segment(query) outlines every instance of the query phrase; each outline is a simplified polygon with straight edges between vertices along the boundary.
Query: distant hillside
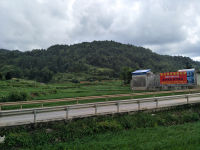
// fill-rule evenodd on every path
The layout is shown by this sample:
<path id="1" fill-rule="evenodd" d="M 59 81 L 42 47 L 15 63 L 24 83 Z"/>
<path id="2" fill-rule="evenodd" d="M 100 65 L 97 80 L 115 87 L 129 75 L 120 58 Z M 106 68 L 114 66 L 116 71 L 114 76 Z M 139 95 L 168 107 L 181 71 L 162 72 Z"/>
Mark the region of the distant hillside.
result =
<path id="1" fill-rule="evenodd" d="M 25 76 L 31 79 L 36 79 L 39 81 L 49 81 L 53 75 L 59 72 L 74 72 L 79 73 L 83 72 L 90 75 L 90 74 L 98 76 L 107 76 L 116 78 L 119 77 L 122 67 L 128 66 L 134 69 L 152 69 L 153 73 L 159 72 L 163 72 L 176 71 L 185 68 L 187 62 L 198 70 L 200 69 L 200 62 L 194 61 L 188 57 L 177 56 L 161 55 L 157 54 L 153 52 L 149 49 L 128 44 L 122 44 L 117 42 L 111 41 L 94 41 L 92 42 L 85 42 L 68 46 L 69 45 L 55 45 L 48 48 L 47 50 L 43 49 L 39 49 L 25 52 L 15 51 L 10 51 L 1 55 L 0 56 L 1 63 L 3 66 L 0 71 L 3 72 L 10 69 L 13 75 L 17 77 Z"/>
<path id="2" fill-rule="evenodd" d="M 10 52 L 10 50 L 4 49 L 0 49 L 0 53 Z"/>

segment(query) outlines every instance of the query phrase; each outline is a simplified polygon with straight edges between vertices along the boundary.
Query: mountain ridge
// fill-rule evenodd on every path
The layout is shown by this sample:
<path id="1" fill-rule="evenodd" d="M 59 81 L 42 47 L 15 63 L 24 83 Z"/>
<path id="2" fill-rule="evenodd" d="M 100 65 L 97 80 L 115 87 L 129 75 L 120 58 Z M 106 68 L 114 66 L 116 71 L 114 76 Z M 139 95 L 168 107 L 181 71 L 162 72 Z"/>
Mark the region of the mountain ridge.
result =
<path id="1" fill-rule="evenodd" d="M 136 70 L 141 69 L 152 69 L 152 72 L 156 73 L 159 72 L 169 72 L 176 71 L 180 69 L 184 69 L 187 63 L 191 64 L 196 70 L 200 70 L 200 62 L 195 61 L 188 57 L 179 56 L 161 55 L 153 52 L 149 49 L 128 44 L 123 44 L 118 42 L 112 41 L 94 41 L 92 42 L 84 42 L 71 45 L 53 45 L 46 49 L 36 49 L 29 51 L 21 52 L 17 50 L 7 52 L 0 55 L 0 66 L 2 64 L 5 66 L 1 68 L 0 72 L 4 72 L 10 69 L 10 70 L 15 77 L 19 77 L 22 76 L 30 78 L 28 79 L 48 80 L 55 74 L 64 72 L 79 73 L 93 74 L 99 76 L 109 76 L 117 79 L 120 75 L 122 68 L 123 67 L 127 66 Z M 100 68 L 109 68 L 107 69 L 98 69 Z M 48 76 L 44 74 L 50 74 Z"/>

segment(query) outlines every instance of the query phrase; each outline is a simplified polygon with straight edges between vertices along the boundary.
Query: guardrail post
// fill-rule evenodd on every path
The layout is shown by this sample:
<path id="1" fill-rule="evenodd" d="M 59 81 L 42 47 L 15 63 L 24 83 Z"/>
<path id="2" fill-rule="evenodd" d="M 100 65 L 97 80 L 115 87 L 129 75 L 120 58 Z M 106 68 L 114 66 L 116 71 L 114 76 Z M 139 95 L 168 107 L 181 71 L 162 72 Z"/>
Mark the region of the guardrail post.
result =
<path id="1" fill-rule="evenodd" d="M 1 110 L 1 105 L 0 107 L 0 112 Z"/>
<path id="2" fill-rule="evenodd" d="M 78 99 L 76 99 L 77 101 L 77 105 L 78 103 Z"/>
<path id="3" fill-rule="evenodd" d="M 190 95 L 190 91 L 189 89 L 189 93 Z"/>
<path id="4" fill-rule="evenodd" d="M 95 115 L 97 115 L 97 103 L 95 106 Z"/>
<path id="5" fill-rule="evenodd" d="M 172 91 L 172 95 L 174 95 L 174 91 Z"/>
<path id="6" fill-rule="evenodd" d="M 66 119 L 68 119 L 69 107 L 66 107 Z"/>
<path id="7" fill-rule="evenodd" d="M 36 123 L 36 110 L 34 110 L 34 123 Z"/>
<path id="8" fill-rule="evenodd" d="M 158 108 L 158 99 L 156 99 L 156 108 Z"/>
<path id="9" fill-rule="evenodd" d="M 119 114 L 119 102 L 117 102 L 117 111 Z"/>
<path id="10" fill-rule="evenodd" d="M 20 109 L 22 109 L 22 103 L 20 106 Z"/>
<path id="11" fill-rule="evenodd" d="M 187 105 L 189 102 L 189 96 L 187 96 Z"/>
<path id="12" fill-rule="evenodd" d="M 140 110 L 140 101 L 138 101 L 138 110 Z"/>
<path id="13" fill-rule="evenodd" d="M 133 99 L 133 96 L 131 94 L 131 99 Z"/>
<path id="14" fill-rule="evenodd" d="M 106 96 L 106 100 L 107 102 L 107 98 Z"/>
<path id="15" fill-rule="evenodd" d="M 43 103 L 42 102 L 41 107 L 43 107 Z"/>

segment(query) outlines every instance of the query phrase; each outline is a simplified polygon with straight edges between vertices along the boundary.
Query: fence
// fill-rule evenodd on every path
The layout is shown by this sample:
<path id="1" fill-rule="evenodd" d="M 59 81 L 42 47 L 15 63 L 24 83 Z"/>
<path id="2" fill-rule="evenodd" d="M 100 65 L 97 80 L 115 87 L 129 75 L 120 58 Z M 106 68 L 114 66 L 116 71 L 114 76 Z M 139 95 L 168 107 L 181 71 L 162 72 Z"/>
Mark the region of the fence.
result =
<path id="1" fill-rule="evenodd" d="M 42 113 L 55 112 L 62 111 L 66 111 L 66 119 L 69 118 L 69 111 L 74 109 L 78 109 L 95 108 L 95 110 L 94 114 L 97 115 L 98 112 L 97 111 L 99 107 L 112 106 L 117 106 L 117 111 L 115 112 L 119 113 L 120 111 L 120 105 L 129 104 L 138 104 L 138 110 L 140 110 L 140 104 L 143 103 L 151 102 L 155 102 L 156 104 L 155 108 L 158 108 L 159 106 L 159 101 L 173 100 L 178 99 L 186 99 L 184 103 L 183 102 L 169 105 L 167 106 L 189 104 L 189 100 L 190 97 L 200 97 L 200 93 L 195 93 L 197 94 L 192 94 L 178 95 L 168 96 L 151 98 L 147 98 L 130 100 L 111 101 L 107 102 L 90 103 L 84 104 L 69 105 L 65 106 L 50 107 L 31 109 L 14 110 L 6 111 L 1 111 L 0 114 L 0 118 L 12 116 L 21 115 L 27 115 L 34 114 L 34 122 L 36 122 L 36 115 Z M 191 101 L 190 103 L 196 103 L 200 101 L 198 101 Z M 80 112 L 81 114 L 83 113 L 81 112 Z"/>
<path id="2" fill-rule="evenodd" d="M 109 95 L 97 96 L 81 97 L 69 98 L 57 99 L 43 100 L 27 101 L 12 102 L 8 102 L 0 103 L 0 110 L 1 112 L 1 107 L 4 106 L 20 105 L 20 109 L 22 109 L 22 105 L 31 104 L 41 104 L 41 106 L 42 108 L 44 103 L 62 102 L 73 101 L 77 101 L 77 105 L 79 100 L 83 100 L 96 99 L 105 98 L 106 101 L 108 101 L 108 98 L 117 97 L 126 97 L 130 96 L 131 99 L 133 99 L 133 96 L 144 95 L 154 95 L 154 98 L 156 94 L 172 93 L 173 96 L 175 92 L 176 93 L 180 93 L 189 92 L 187 93 L 196 92 L 200 92 L 200 89 L 186 89 L 188 90 L 183 90 L 167 91 L 151 92 L 135 93 L 125 94 Z"/>

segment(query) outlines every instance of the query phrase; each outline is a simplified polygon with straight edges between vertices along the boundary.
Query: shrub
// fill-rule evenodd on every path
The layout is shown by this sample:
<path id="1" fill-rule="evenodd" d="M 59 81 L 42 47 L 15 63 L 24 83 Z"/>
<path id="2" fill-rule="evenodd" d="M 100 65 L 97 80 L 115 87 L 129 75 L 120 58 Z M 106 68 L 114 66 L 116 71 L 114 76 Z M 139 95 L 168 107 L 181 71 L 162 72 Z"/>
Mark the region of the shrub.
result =
<path id="1" fill-rule="evenodd" d="M 200 120 L 199 119 L 199 115 L 195 113 L 193 113 L 191 117 L 191 120 L 196 121 Z"/>
<path id="2" fill-rule="evenodd" d="M 89 78 L 89 82 L 93 82 L 93 81 L 92 77 L 90 80 Z"/>
<path id="3" fill-rule="evenodd" d="M 70 81 L 73 83 L 80 83 L 80 81 L 76 78 L 74 78 Z"/>
<path id="4" fill-rule="evenodd" d="M 36 93 L 35 91 L 35 95 L 39 97 L 40 96 L 42 95 L 37 91 Z"/>
<path id="5" fill-rule="evenodd" d="M 0 100 L 2 102 L 10 102 L 23 101 L 27 101 L 29 97 L 30 97 L 28 92 L 24 89 L 20 90 L 22 91 L 15 89 L 17 88 L 12 88 L 11 91 L 8 96 L 3 96 Z"/>
<path id="6" fill-rule="evenodd" d="M 57 94 L 59 93 L 57 89 L 53 89 L 55 90 L 53 91 L 56 95 Z"/>
<path id="7" fill-rule="evenodd" d="M 8 80 L 12 79 L 12 76 L 10 72 L 7 72 L 5 76 L 6 80 Z"/>
<path id="8" fill-rule="evenodd" d="M 0 102 L 8 102 L 8 100 L 7 96 L 3 95 L 0 99 Z"/>
<path id="9" fill-rule="evenodd" d="M 49 85 L 46 85 L 41 88 L 45 89 L 49 89 L 53 88 Z"/>
<path id="10" fill-rule="evenodd" d="M 101 82 L 102 80 L 102 78 L 100 77 L 98 77 L 98 81 Z"/>
<path id="11" fill-rule="evenodd" d="M 0 80 L 4 79 L 3 78 L 3 76 L 0 72 Z"/>

